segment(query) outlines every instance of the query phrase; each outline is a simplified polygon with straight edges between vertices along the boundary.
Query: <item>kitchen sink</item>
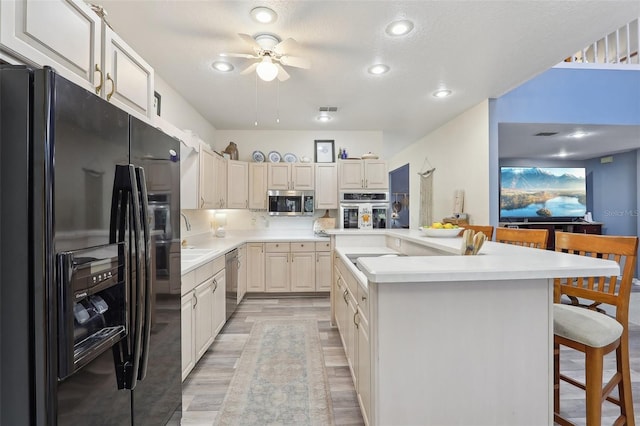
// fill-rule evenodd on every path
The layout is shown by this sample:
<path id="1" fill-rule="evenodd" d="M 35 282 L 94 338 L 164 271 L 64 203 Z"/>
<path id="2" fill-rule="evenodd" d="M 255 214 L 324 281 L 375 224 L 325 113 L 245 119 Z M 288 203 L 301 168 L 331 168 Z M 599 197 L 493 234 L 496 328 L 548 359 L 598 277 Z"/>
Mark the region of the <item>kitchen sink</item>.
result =
<path id="1" fill-rule="evenodd" d="M 369 257 L 393 257 L 406 256 L 405 254 L 401 253 L 366 253 L 362 254 L 347 254 L 346 256 L 359 270 L 360 268 L 358 264 L 357 261 L 358 258 Z"/>

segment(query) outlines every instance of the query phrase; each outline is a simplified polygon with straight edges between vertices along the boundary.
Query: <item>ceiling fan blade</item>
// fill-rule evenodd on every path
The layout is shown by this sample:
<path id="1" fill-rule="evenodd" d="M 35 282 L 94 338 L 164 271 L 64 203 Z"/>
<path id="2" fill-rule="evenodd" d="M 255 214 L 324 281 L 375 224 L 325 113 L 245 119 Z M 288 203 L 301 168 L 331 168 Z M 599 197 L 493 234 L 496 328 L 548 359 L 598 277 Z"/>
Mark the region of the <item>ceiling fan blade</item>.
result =
<path id="1" fill-rule="evenodd" d="M 239 58 L 256 59 L 258 58 L 258 56 L 250 54 L 240 53 L 222 53 L 218 55 L 222 57 L 235 57 Z"/>
<path id="2" fill-rule="evenodd" d="M 275 64 L 278 70 L 277 76 L 278 80 L 282 82 L 285 81 L 290 78 L 290 76 L 284 69 L 280 64 Z"/>
<path id="3" fill-rule="evenodd" d="M 258 66 L 259 62 L 257 62 L 252 64 L 243 70 L 240 74 L 243 75 L 249 74 L 255 71 Z"/>
<path id="4" fill-rule="evenodd" d="M 284 55 L 280 58 L 280 62 L 284 65 L 289 66 L 306 69 L 310 68 L 311 64 L 310 60 L 306 58 L 297 57 Z"/>
<path id="5" fill-rule="evenodd" d="M 288 38 L 280 42 L 275 46 L 274 45 L 273 51 L 279 54 L 284 54 L 287 50 L 296 48 L 299 46 L 297 42 L 297 41 L 292 38 Z"/>
<path id="6" fill-rule="evenodd" d="M 258 44 L 254 38 L 247 34 L 241 33 L 239 33 L 240 38 L 248 44 L 256 51 L 260 51 L 261 49 L 260 45 Z"/>

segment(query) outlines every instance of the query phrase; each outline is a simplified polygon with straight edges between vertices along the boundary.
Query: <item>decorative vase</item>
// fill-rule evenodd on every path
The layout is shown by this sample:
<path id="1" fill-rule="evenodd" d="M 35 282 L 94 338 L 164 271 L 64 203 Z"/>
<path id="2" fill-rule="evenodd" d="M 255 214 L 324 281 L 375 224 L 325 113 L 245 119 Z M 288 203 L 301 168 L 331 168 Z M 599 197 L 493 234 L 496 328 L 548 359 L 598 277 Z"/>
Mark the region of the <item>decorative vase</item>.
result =
<path id="1" fill-rule="evenodd" d="M 236 143 L 232 142 L 230 142 L 228 146 L 225 148 L 224 152 L 229 154 L 231 160 L 238 160 L 238 149 Z"/>

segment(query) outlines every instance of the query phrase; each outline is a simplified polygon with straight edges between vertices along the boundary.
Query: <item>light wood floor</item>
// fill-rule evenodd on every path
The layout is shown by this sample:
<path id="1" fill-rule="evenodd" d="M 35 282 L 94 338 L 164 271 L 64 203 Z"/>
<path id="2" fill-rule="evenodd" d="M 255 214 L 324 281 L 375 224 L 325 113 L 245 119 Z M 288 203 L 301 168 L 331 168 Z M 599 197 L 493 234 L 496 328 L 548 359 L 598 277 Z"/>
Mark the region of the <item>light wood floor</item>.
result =
<path id="1" fill-rule="evenodd" d="M 243 301 L 189 376 L 183 383 L 183 402 L 182 425 L 212 425 L 226 393 L 246 341 L 256 318 L 312 318 L 317 319 L 333 406 L 335 425 L 364 425 L 344 352 L 337 329 L 330 327 L 330 303 L 328 297 L 310 298 L 248 299 Z M 180 424 L 174 420 L 170 425 Z"/>
<path id="2" fill-rule="evenodd" d="M 363 423 L 346 359 L 337 330 L 329 326 L 330 306 L 328 297 L 310 298 L 245 299 L 218 336 L 215 341 L 183 384 L 183 402 L 182 425 L 212 425 L 223 400 L 255 318 L 317 318 L 328 376 L 336 425 L 362 425 Z M 640 425 L 640 325 L 630 324 L 630 351 L 635 415 L 636 423 Z M 578 425 L 584 425 L 584 393 L 568 384 L 561 384 L 562 414 Z M 561 369 L 565 373 L 581 379 L 584 375 L 584 359 L 580 354 L 570 350 L 563 350 L 561 356 Z M 617 407 L 605 402 L 602 424 L 611 424 Z M 611 374 L 615 361 L 610 356 L 605 363 L 605 374 Z M 175 418 L 168 425 L 176 426 L 181 422 Z"/>

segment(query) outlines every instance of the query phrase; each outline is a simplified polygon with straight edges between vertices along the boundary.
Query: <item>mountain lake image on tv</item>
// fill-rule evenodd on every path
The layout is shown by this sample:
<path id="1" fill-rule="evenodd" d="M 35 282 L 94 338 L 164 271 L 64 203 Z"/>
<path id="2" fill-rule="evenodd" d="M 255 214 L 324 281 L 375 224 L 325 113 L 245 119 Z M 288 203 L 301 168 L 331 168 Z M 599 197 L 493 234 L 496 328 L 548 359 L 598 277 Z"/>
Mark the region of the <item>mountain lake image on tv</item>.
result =
<path id="1" fill-rule="evenodd" d="M 500 167 L 500 221 L 507 221 L 527 220 L 538 221 L 569 220 L 585 216 L 586 211 L 586 185 L 584 168 L 534 167 Z"/>

